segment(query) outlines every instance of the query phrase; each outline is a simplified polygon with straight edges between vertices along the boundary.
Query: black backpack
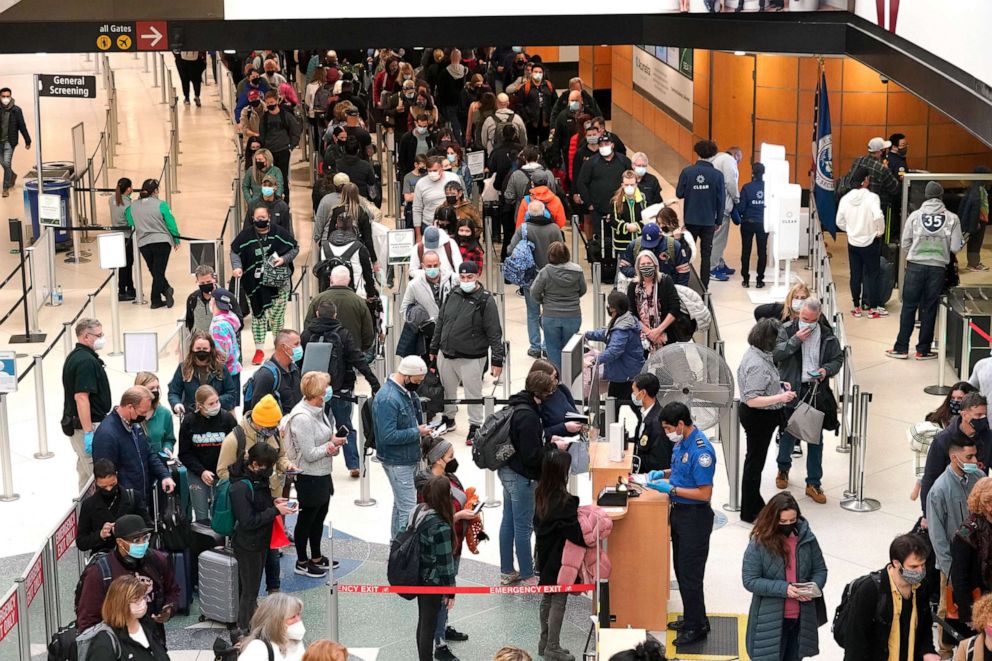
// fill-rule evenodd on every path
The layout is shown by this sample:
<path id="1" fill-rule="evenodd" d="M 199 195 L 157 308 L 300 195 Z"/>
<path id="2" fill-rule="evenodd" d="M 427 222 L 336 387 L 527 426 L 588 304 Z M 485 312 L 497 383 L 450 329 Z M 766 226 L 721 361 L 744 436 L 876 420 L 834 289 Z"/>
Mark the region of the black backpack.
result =
<path id="1" fill-rule="evenodd" d="M 444 389 L 439 376 L 436 370 L 432 369 L 427 372 L 424 379 L 417 389 L 417 395 L 420 398 L 425 420 L 431 420 L 438 414 L 443 412 L 444 408 Z"/>
<path id="2" fill-rule="evenodd" d="M 509 124 L 515 126 L 513 121 L 516 116 L 516 112 L 510 111 L 508 115 L 498 114 L 494 113 L 493 117 L 495 125 L 493 140 L 493 148 L 494 150 L 504 144 L 503 131 L 503 127 Z M 518 141 L 522 140 L 523 136 L 517 135 Z"/>
<path id="3" fill-rule="evenodd" d="M 391 586 L 415 586 L 420 584 L 420 551 L 419 534 L 427 515 L 428 509 L 425 505 L 420 505 L 414 511 L 406 528 L 402 531 L 391 541 L 387 567 L 387 578 Z M 399 594 L 403 598 L 411 601 L 417 596 L 413 594 Z"/>
<path id="4" fill-rule="evenodd" d="M 77 629 L 74 621 L 66 626 L 58 629 L 52 636 L 47 648 L 47 661 L 77 661 L 77 649 L 76 640 L 80 632 Z M 74 612 L 78 612 L 79 604 L 81 597 L 85 572 L 91 566 L 96 565 L 101 574 L 105 593 L 113 579 L 107 552 L 99 552 L 92 555 L 81 573 L 74 590 Z"/>
<path id="5" fill-rule="evenodd" d="M 330 242 L 325 244 L 322 250 L 326 258 L 314 267 L 314 272 L 320 280 L 322 286 L 326 280 L 327 287 L 330 283 L 330 275 L 333 269 L 338 266 L 342 266 L 346 267 L 349 273 L 349 286 L 353 291 L 357 291 L 357 285 L 352 264 L 352 257 L 360 250 L 363 245 L 357 238 L 340 256 L 333 253 Z"/>
<path id="6" fill-rule="evenodd" d="M 513 445 L 510 437 L 511 423 L 514 412 L 523 405 L 519 404 L 513 407 L 508 406 L 495 413 L 485 420 L 477 432 L 472 447 L 472 457 L 475 464 L 482 469 L 496 470 L 506 465 L 515 453 L 516 449 Z"/>
<path id="7" fill-rule="evenodd" d="M 344 359 L 345 349 L 343 340 L 337 331 L 327 331 L 321 336 L 319 344 L 330 344 L 330 353 L 328 367 L 327 371 L 330 376 L 331 385 L 335 391 L 341 391 L 343 387 L 347 372 Z"/>
<path id="8" fill-rule="evenodd" d="M 877 590 L 881 593 L 883 589 L 883 570 L 877 570 L 853 580 L 844 587 L 840 603 L 835 610 L 831 628 L 835 641 L 842 649 L 846 648 L 848 631 L 850 627 L 850 605 L 853 594 L 859 590 L 869 581 L 873 581 Z M 882 600 L 878 599 L 874 620 L 878 623 L 882 618 Z"/>

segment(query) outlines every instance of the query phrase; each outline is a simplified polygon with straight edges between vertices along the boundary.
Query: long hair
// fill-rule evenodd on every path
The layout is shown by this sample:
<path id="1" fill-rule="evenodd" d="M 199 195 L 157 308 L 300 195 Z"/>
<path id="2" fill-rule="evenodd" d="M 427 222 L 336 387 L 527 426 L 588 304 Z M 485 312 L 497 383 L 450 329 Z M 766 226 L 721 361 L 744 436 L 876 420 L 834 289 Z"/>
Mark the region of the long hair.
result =
<path id="1" fill-rule="evenodd" d="M 114 192 L 115 204 L 120 207 L 123 203 L 123 193 L 130 188 L 133 188 L 133 183 L 130 179 L 125 177 L 126 178 L 120 178 L 117 183 Z"/>
<path id="2" fill-rule="evenodd" d="M 285 655 L 289 640 L 287 633 L 286 621 L 301 612 L 303 608 L 303 603 L 300 599 L 285 592 L 277 592 L 269 595 L 258 603 L 258 607 L 250 621 L 250 632 L 245 638 L 241 648 L 244 649 L 248 643 L 255 639 L 266 641 L 279 648 L 281 653 Z"/>
<path id="3" fill-rule="evenodd" d="M 422 494 L 424 502 L 428 507 L 432 509 L 451 527 L 452 535 L 454 535 L 454 515 L 452 503 L 449 478 L 443 475 L 441 476 L 433 476 L 427 481 L 422 490 Z"/>
<path id="4" fill-rule="evenodd" d="M 634 281 L 640 284 L 643 284 L 643 279 L 640 273 L 639 269 L 642 258 L 647 257 L 650 259 L 655 270 L 654 277 L 656 284 L 660 278 L 660 268 L 657 256 L 652 251 L 644 249 L 640 251 L 635 258 L 634 267 L 635 274 Z M 655 289 L 655 295 L 657 298 L 657 286 Z"/>
<path id="5" fill-rule="evenodd" d="M 797 294 L 804 293 L 806 298 L 810 297 L 811 293 L 807 285 L 802 282 L 798 282 L 789 290 L 783 304 L 782 317 L 782 321 L 788 321 L 792 319 L 793 312 L 791 306 L 792 300 Z"/>
<path id="6" fill-rule="evenodd" d="M 222 377 L 225 360 L 216 349 L 213 339 L 208 332 L 199 329 L 193 331 L 190 340 L 189 349 L 181 366 L 181 373 L 184 381 L 191 381 L 195 370 L 205 370 L 208 377 L 211 372 L 215 373 L 218 377 Z M 200 366 L 195 363 L 193 352 L 193 347 L 197 341 L 202 339 L 209 343 L 211 358 L 206 366 Z"/>
<path id="7" fill-rule="evenodd" d="M 620 207 L 621 203 L 625 200 L 626 196 L 623 188 L 624 186 L 623 179 L 634 179 L 635 183 L 635 197 L 636 195 L 636 173 L 632 170 L 627 170 L 623 172 L 621 179 L 621 184 L 615 192 L 611 200 L 612 206 L 616 209 Z M 630 222 L 636 222 L 636 218 L 631 218 Z"/>
<path id="8" fill-rule="evenodd" d="M 954 384 L 941 404 L 937 409 L 926 416 L 925 420 L 941 426 L 946 427 L 950 420 L 954 415 L 950 409 L 950 402 L 955 391 L 962 391 L 965 395 L 978 390 L 967 381 L 961 381 Z"/>
<path id="9" fill-rule="evenodd" d="M 147 591 L 146 585 L 133 575 L 122 575 L 113 580 L 107 590 L 101 610 L 101 616 L 104 622 L 109 626 L 116 629 L 121 629 L 126 627 L 131 616 L 130 604 L 144 598 Z"/>
<path id="10" fill-rule="evenodd" d="M 260 185 L 264 174 L 273 166 L 274 160 L 272 153 L 267 148 L 261 147 L 254 152 L 254 159 L 257 159 L 260 155 L 264 160 L 266 165 L 263 171 L 258 170 L 258 168 L 253 166 L 251 169 L 253 181 Z M 288 181 L 284 183 L 288 185 Z"/>
<path id="11" fill-rule="evenodd" d="M 571 462 L 571 455 L 556 448 L 552 448 L 545 453 L 542 463 L 540 480 L 535 490 L 535 514 L 538 519 L 547 519 L 568 497 L 567 485 Z"/>
<path id="12" fill-rule="evenodd" d="M 353 224 L 357 226 L 359 216 L 361 212 L 361 206 L 359 190 L 356 184 L 350 182 L 343 185 L 340 192 L 340 201 L 338 207 L 343 209 L 345 213 L 351 220 Z M 337 229 L 346 229 L 340 227 Z"/>
<path id="13" fill-rule="evenodd" d="M 347 648 L 340 643 L 328 640 L 318 640 L 311 644 L 306 650 L 303 656 L 303 661 L 348 661 L 349 656 Z"/>
<path id="14" fill-rule="evenodd" d="M 779 533 L 778 528 L 781 511 L 792 510 L 797 513 L 797 521 L 801 514 L 800 507 L 790 492 L 780 492 L 771 498 L 757 516 L 751 534 L 751 538 L 768 549 L 774 554 L 783 558 L 787 558 L 787 552 L 783 535 Z"/>

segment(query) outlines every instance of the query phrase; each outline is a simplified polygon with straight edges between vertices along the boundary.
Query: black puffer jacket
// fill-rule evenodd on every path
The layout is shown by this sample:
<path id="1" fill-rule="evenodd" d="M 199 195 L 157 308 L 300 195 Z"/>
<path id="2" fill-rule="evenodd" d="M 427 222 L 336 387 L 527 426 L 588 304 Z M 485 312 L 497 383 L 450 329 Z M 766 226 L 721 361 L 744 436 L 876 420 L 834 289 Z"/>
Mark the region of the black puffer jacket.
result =
<path id="1" fill-rule="evenodd" d="M 491 351 L 492 364 L 496 367 L 502 367 L 504 358 L 503 343 L 498 311 L 493 296 L 480 285 L 472 292 L 467 294 L 459 288 L 452 290 L 440 311 L 431 343 L 430 354 L 435 355 L 442 353 L 448 358 L 484 358 Z"/>

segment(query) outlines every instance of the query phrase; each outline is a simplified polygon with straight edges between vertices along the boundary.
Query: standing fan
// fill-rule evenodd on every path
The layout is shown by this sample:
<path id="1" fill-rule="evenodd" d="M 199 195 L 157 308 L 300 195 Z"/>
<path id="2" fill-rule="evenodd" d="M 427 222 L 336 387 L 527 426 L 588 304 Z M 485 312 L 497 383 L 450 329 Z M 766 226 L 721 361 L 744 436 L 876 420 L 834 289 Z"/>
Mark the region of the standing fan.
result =
<path id="1" fill-rule="evenodd" d="M 659 380 L 661 386 L 656 400 L 661 407 L 671 402 L 683 402 L 690 410 L 694 425 L 702 431 L 716 426 L 724 412 L 734 403 L 734 378 L 731 370 L 724 359 L 715 351 L 705 346 L 689 342 L 669 344 L 651 354 L 645 364 L 643 371 L 653 373 Z"/>

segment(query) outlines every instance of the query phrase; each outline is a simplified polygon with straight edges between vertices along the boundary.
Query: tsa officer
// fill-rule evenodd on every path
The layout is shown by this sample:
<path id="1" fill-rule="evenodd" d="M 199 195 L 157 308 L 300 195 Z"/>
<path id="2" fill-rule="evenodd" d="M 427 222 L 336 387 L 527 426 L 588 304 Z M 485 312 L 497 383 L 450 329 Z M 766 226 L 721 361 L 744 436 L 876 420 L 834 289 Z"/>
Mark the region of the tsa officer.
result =
<path id="1" fill-rule="evenodd" d="M 705 606 L 703 583 L 714 517 L 710 504 L 716 463 L 715 452 L 708 439 L 693 425 L 689 409 L 679 401 L 664 405 L 660 413 L 661 426 L 674 445 L 671 470 L 649 472 L 647 486 L 669 496 L 671 503 L 670 522 L 674 568 L 684 606 L 684 618 L 668 625 L 680 633 L 673 642 L 677 648 L 706 638 L 710 629 Z"/>
<path id="2" fill-rule="evenodd" d="M 636 376 L 632 383 L 632 401 L 640 406 L 641 414 L 635 435 L 634 455 L 638 458 L 636 473 L 648 473 L 670 468 L 673 450 L 673 445 L 662 428 L 660 421 L 661 408 L 657 401 L 657 395 L 660 389 L 659 379 L 649 371 Z"/>

